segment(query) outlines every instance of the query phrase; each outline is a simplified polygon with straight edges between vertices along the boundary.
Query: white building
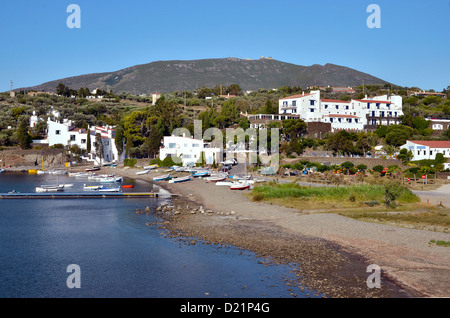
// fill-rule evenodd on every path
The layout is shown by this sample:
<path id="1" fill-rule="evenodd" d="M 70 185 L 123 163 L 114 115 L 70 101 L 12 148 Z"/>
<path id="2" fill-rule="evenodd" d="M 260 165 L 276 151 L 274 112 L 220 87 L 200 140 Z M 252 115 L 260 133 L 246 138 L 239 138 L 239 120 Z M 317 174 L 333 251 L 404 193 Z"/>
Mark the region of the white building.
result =
<path id="1" fill-rule="evenodd" d="M 404 148 L 411 151 L 413 155 L 412 161 L 427 159 L 431 159 L 434 160 L 437 153 L 442 153 L 445 158 L 450 158 L 450 141 L 420 141 L 408 140 L 405 145 L 404 145 L 399 148 L 403 149 Z"/>
<path id="2" fill-rule="evenodd" d="M 52 121 L 50 118 L 47 122 L 48 128 L 48 140 L 49 146 L 60 144 L 71 147 L 71 146 L 76 145 L 83 150 L 87 150 L 88 132 L 86 129 L 76 128 L 73 126 L 72 121 L 65 119 L 61 122 Z M 119 155 L 115 142 L 115 128 L 108 126 L 105 127 L 95 126 L 89 128 L 91 147 L 91 151 L 85 159 L 89 161 L 100 163 L 100 158 L 97 158 L 95 151 L 96 134 L 100 134 L 103 147 L 103 158 L 101 158 L 101 162 L 121 162 L 124 158 L 124 154 Z"/>
<path id="3" fill-rule="evenodd" d="M 201 162 L 202 158 L 202 152 L 204 155 L 205 164 L 212 164 L 214 163 L 219 164 L 223 159 L 223 149 L 212 147 L 210 143 L 207 143 L 200 139 L 178 136 L 165 136 L 163 140 L 163 145 L 160 149 L 160 159 L 163 160 L 170 155 L 175 162 L 180 156 L 182 161 L 180 164 L 184 166 L 195 166 L 195 164 Z"/>
<path id="4" fill-rule="evenodd" d="M 360 131 L 364 129 L 375 129 L 380 124 L 384 125 L 397 124 L 399 121 L 399 117 L 403 115 L 402 108 L 402 96 L 378 96 L 361 100 L 343 101 L 339 100 L 321 99 L 319 89 L 306 94 L 304 93 L 283 98 L 279 100 L 279 114 L 289 114 L 298 115 L 306 122 L 318 122 L 331 123 L 331 131 L 342 130 L 340 129 Z"/>

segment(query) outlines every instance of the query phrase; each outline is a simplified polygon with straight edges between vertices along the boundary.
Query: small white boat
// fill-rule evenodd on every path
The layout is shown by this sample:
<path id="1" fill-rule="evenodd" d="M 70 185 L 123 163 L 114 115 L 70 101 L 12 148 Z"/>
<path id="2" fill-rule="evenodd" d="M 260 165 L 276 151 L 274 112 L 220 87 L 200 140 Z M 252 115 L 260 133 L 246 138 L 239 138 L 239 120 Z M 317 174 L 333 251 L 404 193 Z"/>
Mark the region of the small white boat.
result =
<path id="1" fill-rule="evenodd" d="M 251 185 L 248 183 L 235 183 L 230 186 L 230 190 L 242 190 L 249 189 Z"/>
<path id="2" fill-rule="evenodd" d="M 212 176 L 204 178 L 205 181 L 210 182 L 218 182 L 223 181 L 227 179 L 227 176 L 223 175 L 225 176 Z"/>
<path id="3" fill-rule="evenodd" d="M 219 181 L 214 184 L 217 186 L 230 186 L 234 184 L 234 182 L 226 181 Z"/>
<path id="4" fill-rule="evenodd" d="M 71 188 L 75 185 L 73 184 L 63 184 L 63 186 L 62 184 L 63 188 Z"/>
<path id="5" fill-rule="evenodd" d="M 63 186 L 54 186 L 44 185 L 42 186 L 36 187 L 35 190 L 37 192 L 57 192 L 64 191 L 64 190 Z"/>
<path id="6" fill-rule="evenodd" d="M 2 173 L 6 170 L 0 168 L 0 173 Z"/>
<path id="7" fill-rule="evenodd" d="M 88 186 L 84 185 L 83 188 L 83 190 L 97 190 L 102 189 L 103 186 L 96 185 L 90 186 Z"/>
<path id="8" fill-rule="evenodd" d="M 144 175 L 149 173 L 151 171 L 149 170 L 143 170 L 145 171 L 140 171 L 135 174 L 137 175 Z"/>
<path id="9" fill-rule="evenodd" d="M 172 178 L 170 174 L 166 174 L 168 175 L 164 175 L 156 177 L 153 178 L 153 181 L 161 181 L 170 180 Z"/>
<path id="10" fill-rule="evenodd" d="M 194 173 L 193 174 L 194 179 L 196 177 L 206 177 L 210 175 L 211 174 L 207 171 L 198 171 Z"/>
<path id="11" fill-rule="evenodd" d="M 118 188 L 103 188 L 99 189 L 99 192 L 120 192 L 120 187 Z"/>
<path id="12" fill-rule="evenodd" d="M 181 172 L 182 172 L 186 170 L 186 167 L 177 166 L 173 166 L 171 167 L 174 171 Z"/>
<path id="13" fill-rule="evenodd" d="M 191 180 L 191 176 L 186 176 L 184 177 L 180 177 L 169 180 L 169 183 L 179 183 L 187 181 L 190 181 Z"/>
<path id="14" fill-rule="evenodd" d="M 151 170 L 155 169 L 159 167 L 160 166 L 156 164 L 154 165 L 144 166 L 144 170 Z"/>

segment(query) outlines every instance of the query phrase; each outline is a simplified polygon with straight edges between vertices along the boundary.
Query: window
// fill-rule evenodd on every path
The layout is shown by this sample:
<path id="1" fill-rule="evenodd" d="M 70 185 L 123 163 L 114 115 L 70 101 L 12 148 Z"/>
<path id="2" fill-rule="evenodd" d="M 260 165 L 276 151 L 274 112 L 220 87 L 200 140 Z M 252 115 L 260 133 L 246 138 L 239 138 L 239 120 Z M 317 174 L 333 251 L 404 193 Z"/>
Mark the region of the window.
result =
<path id="1" fill-rule="evenodd" d="M 430 150 L 430 156 L 434 153 L 432 152 L 434 151 Z"/>
<path id="2" fill-rule="evenodd" d="M 75 141 L 76 140 L 76 136 L 74 135 L 70 135 L 70 141 Z"/>
<path id="3" fill-rule="evenodd" d="M 81 144 L 86 144 L 86 139 L 81 139 Z"/>
<path id="4" fill-rule="evenodd" d="M 310 105 L 313 106 L 315 105 L 315 101 L 314 100 L 310 100 Z"/>
<path id="5" fill-rule="evenodd" d="M 176 143 L 169 143 L 169 148 L 176 148 Z"/>
<path id="6" fill-rule="evenodd" d="M 348 110 L 349 108 L 348 104 L 346 107 L 345 105 L 345 109 Z"/>
<path id="7" fill-rule="evenodd" d="M 312 113 L 315 111 L 312 107 L 310 110 L 311 114 Z"/>
<path id="8" fill-rule="evenodd" d="M 201 146 L 198 144 L 192 144 L 193 149 L 194 148 L 199 147 Z"/>
<path id="9" fill-rule="evenodd" d="M 338 109 L 339 109 L 339 105 L 335 105 L 335 108 Z"/>
<path id="10" fill-rule="evenodd" d="M 292 101 L 292 106 L 296 106 L 296 101 Z"/>
<path id="11" fill-rule="evenodd" d="M 355 123 L 358 123 L 358 119 L 355 119 Z"/>
<path id="12" fill-rule="evenodd" d="M 61 135 L 61 131 L 60 130 L 56 130 L 55 133 L 57 135 Z"/>
<path id="13" fill-rule="evenodd" d="M 330 122 L 333 123 L 333 118 L 330 118 Z"/>
<path id="14" fill-rule="evenodd" d="M 328 105 L 324 105 L 324 109 L 328 109 Z"/>
<path id="15" fill-rule="evenodd" d="M 367 103 L 367 109 L 370 109 L 370 103 Z"/>

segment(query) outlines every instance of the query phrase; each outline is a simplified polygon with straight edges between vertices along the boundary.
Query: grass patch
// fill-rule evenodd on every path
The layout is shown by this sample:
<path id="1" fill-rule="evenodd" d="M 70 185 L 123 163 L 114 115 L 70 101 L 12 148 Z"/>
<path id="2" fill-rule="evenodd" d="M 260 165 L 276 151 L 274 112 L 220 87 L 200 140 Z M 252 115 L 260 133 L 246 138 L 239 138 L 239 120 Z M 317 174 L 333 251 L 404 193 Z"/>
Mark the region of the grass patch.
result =
<path id="1" fill-rule="evenodd" d="M 450 241 L 446 241 L 438 240 L 439 241 L 434 240 L 430 240 L 429 244 L 435 244 L 439 246 L 450 247 Z"/>
<path id="2" fill-rule="evenodd" d="M 450 226 L 450 210 L 423 202 L 407 188 L 400 185 L 374 185 L 366 184 L 332 187 L 306 187 L 291 183 L 287 184 L 268 183 L 256 186 L 250 195 L 252 201 L 263 201 L 273 204 L 296 209 L 309 213 L 335 213 L 363 221 L 387 224 L 410 228 L 423 229 L 448 233 Z M 387 207 L 385 203 L 387 190 L 395 193 L 395 210 L 392 206 Z"/>
<path id="3" fill-rule="evenodd" d="M 384 202 L 386 188 L 382 185 L 368 185 L 368 184 L 333 187 L 307 187 L 292 183 L 281 184 L 271 183 L 257 186 L 253 189 L 253 198 L 260 201 L 265 199 L 296 198 L 304 198 L 321 201 L 351 203 L 371 202 L 375 201 Z M 421 200 L 405 187 L 397 187 L 397 197 L 396 201 L 400 203 L 411 203 L 420 201 Z"/>

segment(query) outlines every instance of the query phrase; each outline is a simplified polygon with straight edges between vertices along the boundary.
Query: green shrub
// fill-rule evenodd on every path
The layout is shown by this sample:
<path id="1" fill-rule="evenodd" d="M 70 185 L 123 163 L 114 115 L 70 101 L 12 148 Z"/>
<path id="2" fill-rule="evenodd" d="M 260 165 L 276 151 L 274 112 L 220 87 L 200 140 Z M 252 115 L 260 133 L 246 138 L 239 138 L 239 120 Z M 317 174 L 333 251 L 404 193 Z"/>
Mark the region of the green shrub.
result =
<path id="1" fill-rule="evenodd" d="M 133 159 L 125 158 L 124 161 L 124 166 L 133 167 L 137 164 L 137 159 Z"/>

